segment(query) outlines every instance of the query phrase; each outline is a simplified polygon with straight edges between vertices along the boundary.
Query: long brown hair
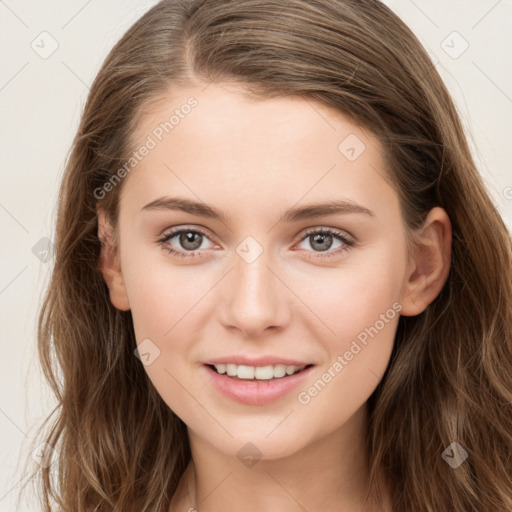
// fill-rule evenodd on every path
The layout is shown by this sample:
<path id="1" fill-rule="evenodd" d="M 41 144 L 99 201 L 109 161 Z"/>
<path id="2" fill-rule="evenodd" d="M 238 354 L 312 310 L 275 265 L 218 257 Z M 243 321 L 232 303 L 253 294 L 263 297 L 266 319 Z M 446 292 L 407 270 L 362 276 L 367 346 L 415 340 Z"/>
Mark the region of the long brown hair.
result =
<path id="1" fill-rule="evenodd" d="M 86 512 L 165 512 L 190 457 L 186 426 L 161 399 L 134 353 L 136 345 L 130 312 L 115 310 L 98 265 L 100 246 L 96 208 L 98 203 L 116 225 L 122 181 L 99 200 L 93 191 L 102 187 L 131 156 L 139 115 L 170 88 L 202 82 L 231 81 L 244 85 L 250 94 L 261 99 L 292 94 L 324 103 L 375 134 L 385 147 L 388 172 L 400 198 L 404 224 L 411 230 L 420 226 L 431 208 L 439 205 L 449 214 L 453 231 L 451 271 L 442 291 L 420 316 L 400 317 L 391 361 L 384 376 L 369 400 L 368 443 L 372 476 L 369 491 L 375 493 L 374 478 L 382 468 L 392 481 L 394 512 L 425 511 L 486 512 L 512 510 L 512 263 L 510 234 L 485 189 L 471 155 L 456 109 L 435 67 L 413 33 L 390 9 L 376 0 L 162 0 L 137 21 L 112 49 L 93 83 L 67 163 L 59 199 L 53 275 L 39 316 L 38 347 L 43 371 L 57 398 L 58 405 L 39 430 L 56 455 L 55 463 L 37 472 L 44 511 Z M 467 452 L 468 458 L 455 470 L 442 458 L 443 451 L 455 442 Z"/>

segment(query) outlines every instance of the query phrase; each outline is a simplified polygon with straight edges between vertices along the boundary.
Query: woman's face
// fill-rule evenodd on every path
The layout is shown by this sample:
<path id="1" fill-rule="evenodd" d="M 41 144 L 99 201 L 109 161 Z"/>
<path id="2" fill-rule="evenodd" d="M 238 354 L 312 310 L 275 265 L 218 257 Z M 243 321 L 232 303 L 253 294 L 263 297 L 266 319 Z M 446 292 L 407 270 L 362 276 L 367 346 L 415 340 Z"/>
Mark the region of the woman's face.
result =
<path id="1" fill-rule="evenodd" d="M 383 376 L 390 358 L 409 269 L 405 235 L 396 191 L 387 182 L 379 141 L 338 113 L 314 101 L 294 97 L 257 101 L 247 100 L 239 90 L 222 83 L 176 91 L 143 117 L 137 136 L 140 160 L 126 178 L 120 201 L 119 232 L 120 266 L 125 292 L 110 295 L 119 309 L 131 309 L 139 352 L 147 374 L 165 402 L 195 434 L 226 454 L 236 455 L 250 441 L 263 457 L 269 459 L 289 455 L 345 426 L 361 410 Z M 294 376 L 281 377 L 287 366 L 306 367 Z M 215 372 L 213 362 L 234 373 L 238 378 Z"/>

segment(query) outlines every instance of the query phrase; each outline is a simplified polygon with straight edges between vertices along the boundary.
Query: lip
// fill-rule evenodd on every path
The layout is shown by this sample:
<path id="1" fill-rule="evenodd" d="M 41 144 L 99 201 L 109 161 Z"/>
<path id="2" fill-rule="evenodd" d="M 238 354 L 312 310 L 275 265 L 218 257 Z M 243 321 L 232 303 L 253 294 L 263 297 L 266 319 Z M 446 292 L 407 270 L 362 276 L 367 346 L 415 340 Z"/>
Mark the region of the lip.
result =
<path id="1" fill-rule="evenodd" d="M 231 364 L 253 366 L 266 366 L 271 365 L 273 366 L 281 364 L 288 366 L 306 366 L 309 364 L 313 364 L 309 361 L 302 361 L 276 357 L 277 356 L 263 356 L 252 358 L 241 355 L 232 355 L 206 361 L 203 363 L 207 365 L 224 364 Z"/>
<path id="2" fill-rule="evenodd" d="M 274 402 L 288 394 L 309 376 L 315 365 L 310 366 L 295 374 L 281 378 L 269 380 L 263 380 L 259 381 L 255 380 L 235 379 L 227 376 L 227 374 L 218 374 L 216 371 L 205 364 L 203 367 L 207 377 L 215 388 L 229 398 L 239 403 L 250 405 L 265 405 Z M 278 364 L 286 364 L 284 363 L 275 363 Z M 263 366 L 260 362 L 259 366 Z"/>

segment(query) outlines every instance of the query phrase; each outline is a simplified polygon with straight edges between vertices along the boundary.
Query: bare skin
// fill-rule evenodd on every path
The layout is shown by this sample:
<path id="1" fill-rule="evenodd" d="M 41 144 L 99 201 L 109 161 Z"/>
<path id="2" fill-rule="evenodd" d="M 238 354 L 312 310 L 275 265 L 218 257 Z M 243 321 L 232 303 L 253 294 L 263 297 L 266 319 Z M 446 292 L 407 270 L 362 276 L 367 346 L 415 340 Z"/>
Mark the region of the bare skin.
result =
<path id="1" fill-rule="evenodd" d="M 99 211 L 100 236 L 106 241 L 102 255 L 102 269 L 115 308 L 131 311 L 138 345 L 147 338 L 161 351 L 151 364 L 144 367 L 163 400 L 187 424 L 193 458 L 174 497 L 168 512 L 243 510 L 247 512 L 362 511 L 368 484 L 368 452 L 364 441 L 367 429 L 367 401 L 379 383 L 390 361 L 399 315 L 418 315 L 435 299 L 448 277 L 452 227 L 444 209 L 434 208 L 414 237 L 414 250 L 409 252 L 397 194 L 387 179 L 379 140 L 338 113 L 317 102 L 292 97 L 251 102 L 232 84 L 213 84 L 174 90 L 145 114 L 136 135 L 140 143 L 175 109 L 194 96 L 199 104 L 150 151 L 125 180 L 120 202 L 118 252 L 111 243 L 108 219 Z M 261 405 L 238 404 L 211 385 L 204 363 L 208 360 L 234 354 L 288 357 L 314 365 L 306 382 L 272 403 Z M 226 214 L 223 220 L 168 208 L 143 208 L 165 195 L 210 205 Z M 337 200 L 355 203 L 370 211 L 328 213 L 285 220 L 285 210 Z M 178 233 L 160 243 L 173 227 L 187 228 L 201 243 L 193 250 Z M 368 502 L 366 510 L 392 512 L 388 484 L 382 486 L 382 509 Z M 372 325 L 378 331 L 355 353 L 353 344 Z M 249 467 L 240 455 L 249 446 L 257 447 L 257 462 Z M 249 236 L 252 252 L 263 249 L 250 264 L 236 248 L 245 247 Z M 311 386 L 329 372 L 331 379 L 318 393 L 308 392 Z M 318 237 L 329 227 L 336 235 Z M 333 365 L 341 355 L 342 369 Z M 188 255 L 181 258 L 169 249 Z"/>

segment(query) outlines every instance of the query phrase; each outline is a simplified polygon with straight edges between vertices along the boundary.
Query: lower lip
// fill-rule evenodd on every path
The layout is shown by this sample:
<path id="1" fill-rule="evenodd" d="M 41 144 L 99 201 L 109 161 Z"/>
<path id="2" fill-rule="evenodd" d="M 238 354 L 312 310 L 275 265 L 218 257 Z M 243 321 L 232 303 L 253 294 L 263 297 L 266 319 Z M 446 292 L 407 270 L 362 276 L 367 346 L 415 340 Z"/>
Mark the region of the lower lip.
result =
<path id="1" fill-rule="evenodd" d="M 235 379 L 227 376 L 227 374 L 220 374 L 208 366 L 204 365 L 206 371 L 214 386 L 225 395 L 237 402 L 249 405 L 263 405 L 271 403 L 284 396 L 301 383 L 311 372 L 314 366 L 310 366 L 295 374 L 281 378 L 266 380 L 255 380 Z"/>

